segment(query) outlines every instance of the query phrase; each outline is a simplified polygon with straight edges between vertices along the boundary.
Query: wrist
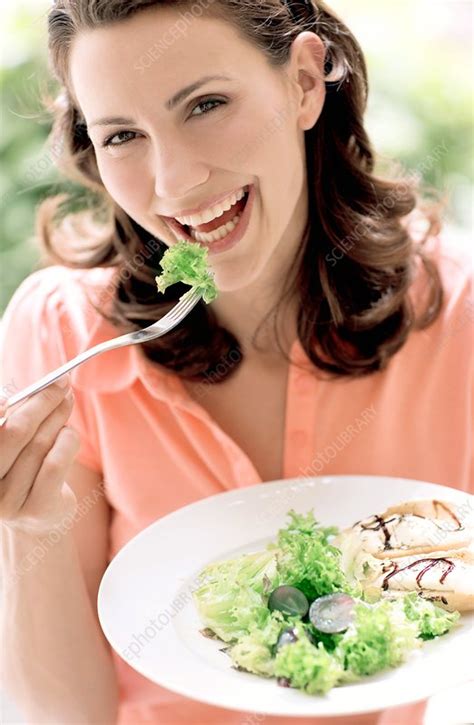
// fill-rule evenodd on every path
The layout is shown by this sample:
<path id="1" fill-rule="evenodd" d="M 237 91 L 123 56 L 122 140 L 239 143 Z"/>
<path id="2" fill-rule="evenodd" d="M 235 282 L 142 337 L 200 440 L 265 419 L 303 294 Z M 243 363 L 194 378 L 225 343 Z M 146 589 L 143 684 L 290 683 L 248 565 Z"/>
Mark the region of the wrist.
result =
<path id="1" fill-rule="evenodd" d="M 2 521 L 0 525 L 0 544 L 2 567 L 2 583 L 6 591 L 18 584 L 21 579 L 27 575 L 29 579 L 32 572 L 41 575 L 44 563 L 53 556 L 61 556 L 63 552 L 75 544 L 68 529 L 55 525 L 45 526 L 45 522 L 27 527 L 24 522 L 16 523 Z"/>

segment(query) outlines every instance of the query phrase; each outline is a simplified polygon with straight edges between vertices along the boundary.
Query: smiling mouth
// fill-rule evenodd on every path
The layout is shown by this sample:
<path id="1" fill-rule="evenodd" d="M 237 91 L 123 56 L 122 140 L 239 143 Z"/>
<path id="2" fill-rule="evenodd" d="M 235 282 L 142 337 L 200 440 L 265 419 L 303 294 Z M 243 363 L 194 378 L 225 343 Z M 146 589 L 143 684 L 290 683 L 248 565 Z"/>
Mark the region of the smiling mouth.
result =
<path id="1" fill-rule="evenodd" d="M 183 238 L 192 242 L 201 242 L 210 243 L 223 239 L 234 230 L 240 220 L 247 203 L 249 196 L 249 188 L 247 188 L 244 197 L 240 200 L 232 207 L 220 216 L 209 222 L 193 227 L 182 224 L 175 219 L 167 218 L 167 222 L 179 239 Z"/>

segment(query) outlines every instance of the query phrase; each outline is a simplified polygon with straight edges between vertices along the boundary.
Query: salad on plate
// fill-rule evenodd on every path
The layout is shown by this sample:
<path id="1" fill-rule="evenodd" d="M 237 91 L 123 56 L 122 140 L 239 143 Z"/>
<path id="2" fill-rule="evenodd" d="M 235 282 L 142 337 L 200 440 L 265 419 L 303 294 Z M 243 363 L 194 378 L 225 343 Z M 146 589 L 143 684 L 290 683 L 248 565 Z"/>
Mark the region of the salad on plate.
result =
<path id="1" fill-rule="evenodd" d="M 433 528 L 440 525 L 455 548 L 453 556 L 458 564 L 467 559 L 472 548 L 472 527 L 458 527 L 440 502 L 434 508 L 419 502 L 417 506 L 399 509 L 391 515 L 379 514 L 341 532 L 335 527 L 321 526 L 311 511 L 303 515 L 291 510 L 287 513 L 288 524 L 277 532 L 277 540 L 262 550 L 206 565 L 200 573 L 200 584 L 193 595 L 205 636 L 221 639 L 232 668 L 275 680 L 278 685 L 299 689 L 311 695 L 323 695 L 333 688 L 400 665 L 426 641 L 443 636 L 456 626 L 461 614 L 451 603 L 459 604 L 464 611 L 474 608 L 474 592 L 464 592 L 462 599 L 453 592 L 462 580 L 451 572 L 451 582 L 442 561 L 450 561 L 451 553 L 434 545 Z M 421 571 L 427 572 L 432 572 L 425 592 Z M 400 575 L 388 577 L 394 588 L 386 586 L 388 573 L 395 571 Z M 387 536 L 393 537 L 393 552 L 387 546 Z M 432 513 L 442 511 L 441 521 Z M 404 563 L 404 574 L 396 559 Z"/>

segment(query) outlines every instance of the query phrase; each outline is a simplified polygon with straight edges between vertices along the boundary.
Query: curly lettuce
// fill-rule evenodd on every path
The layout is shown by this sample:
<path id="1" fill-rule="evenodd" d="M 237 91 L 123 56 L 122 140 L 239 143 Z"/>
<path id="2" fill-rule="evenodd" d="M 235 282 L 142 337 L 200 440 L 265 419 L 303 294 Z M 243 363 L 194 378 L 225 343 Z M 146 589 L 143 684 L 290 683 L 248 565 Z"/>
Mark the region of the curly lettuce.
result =
<path id="1" fill-rule="evenodd" d="M 424 640 L 433 638 L 444 634 L 450 630 L 460 617 L 460 613 L 456 611 L 451 612 L 447 611 L 433 603 L 423 599 L 415 591 L 405 595 L 403 599 L 404 613 L 408 619 L 416 623 L 418 631 L 418 637 Z"/>
<path id="2" fill-rule="evenodd" d="M 320 527 L 312 512 L 303 517 L 291 510 L 288 514 L 291 520 L 287 527 L 279 532 L 277 544 L 268 546 L 266 551 L 243 555 L 235 559 L 214 563 L 206 567 L 201 574 L 207 582 L 194 593 L 197 609 L 206 626 L 227 642 L 249 633 L 249 626 L 258 621 L 263 627 L 269 614 L 268 603 L 268 594 L 280 584 L 288 584 L 298 588 L 311 598 L 341 590 L 353 592 L 340 567 L 340 551 L 328 543 L 328 537 L 335 529 Z"/>
<path id="3" fill-rule="evenodd" d="M 234 641 L 248 633 L 253 626 L 264 627 L 270 617 L 265 590 L 269 585 L 273 588 L 277 585 L 276 558 L 272 552 L 267 551 L 242 555 L 235 559 L 209 564 L 199 575 L 204 582 L 193 594 L 197 609 L 203 622 L 225 642 Z"/>
<path id="4" fill-rule="evenodd" d="M 217 288 L 207 263 L 208 249 L 198 244 L 181 240 L 165 252 L 160 263 L 163 272 L 154 278 L 160 293 L 164 293 L 167 288 L 177 282 L 181 282 L 197 289 L 206 303 L 212 302 L 217 296 Z"/>
<path id="5" fill-rule="evenodd" d="M 287 625 L 285 618 L 281 612 L 273 611 L 263 626 L 252 625 L 248 634 L 241 637 L 235 645 L 231 647 L 228 653 L 233 662 L 234 666 L 259 675 L 270 677 L 275 675 L 275 667 L 274 650 L 281 633 Z"/>
<path id="6" fill-rule="evenodd" d="M 343 673 L 343 667 L 335 656 L 326 651 L 321 642 L 314 646 L 304 634 L 295 643 L 284 646 L 276 653 L 274 671 L 276 676 L 286 678 L 293 687 L 303 690 L 309 694 L 325 694 L 337 684 Z"/>
<path id="7" fill-rule="evenodd" d="M 355 595 L 360 594 L 360 589 L 350 584 L 341 568 L 341 551 L 329 543 L 329 536 L 338 532 L 336 527 L 323 527 L 315 519 L 312 511 L 304 515 L 298 514 L 291 509 L 288 514 L 290 521 L 286 528 L 280 530 L 275 548 L 277 559 L 278 570 L 281 582 L 298 588 L 311 600 L 340 590 Z"/>
<path id="8" fill-rule="evenodd" d="M 313 512 L 303 515 L 289 511 L 289 524 L 278 532 L 277 540 L 265 550 L 210 564 L 201 573 L 201 585 L 193 594 L 203 624 L 229 645 L 226 651 L 235 667 L 261 676 L 284 678 L 288 685 L 312 694 L 324 694 L 334 687 L 401 664 L 415 648 L 422 646 L 423 640 L 439 636 L 449 631 L 459 619 L 459 612 L 448 612 L 429 601 L 421 599 L 415 591 L 399 598 L 368 601 L 360 589 L 350 585 L 341 566 L 341 551 L 330 543 L 329 538 L 338 529 L 322 526 L 315 520 Z M 304 592 L 310 602 L 316 598 L 339 591 L 349 593 L 356 601 L 353 620 L 343 633 L 328 634 L 319 631 L 307 618 L 268 609 L 268 599 L 273 590 L 282 585 L 294 586 Z M 280 640 L 280 635 L 289 627 L 296 635 L 294 641 Z"/>
<path id="9" fill-rule="evenodd" d="M 422 644 L 417 638 L 418 634 L 418 628 L 415 622 L 408 620 L 404 613 L 402 601 L 382 601 L 371 605 L 361 602 L 354 606 L 354 621 L 342 636 L 335 650 L 335 655 L 341 662 L 344 668 L 357 676 L 370 675 L 376 672 L 399 665 L 405 660 L 409 652 Z"/>

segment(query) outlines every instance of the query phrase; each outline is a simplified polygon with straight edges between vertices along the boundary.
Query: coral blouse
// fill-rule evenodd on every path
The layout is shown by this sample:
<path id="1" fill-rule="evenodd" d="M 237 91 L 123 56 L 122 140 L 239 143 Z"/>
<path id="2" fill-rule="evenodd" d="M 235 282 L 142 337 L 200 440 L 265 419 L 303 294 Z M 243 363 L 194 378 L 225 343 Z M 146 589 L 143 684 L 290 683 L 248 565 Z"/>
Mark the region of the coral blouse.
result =
<path id="1" fill-rule="evenodd" d="M 427 330 L 412 333 L 385 370 L 361 379 L 323 381 L 315 376 L 299 342 L 294 342 L 288 380 L 284 452 L 284 479 L 310 475 L 352 474 L 385 475 L 430 481 L 474 494 L 473 421 L 474 385 L 474 305 L 470 256 L 435 237 L 429 247 L 437 260 L 446 294 L 441 314 Z M 263 483 L 248 455 L 227 435 L 197 401 L 191 399 L 178 377 L 145 358 L 138 345 L 103 354 L 70 373 L 76 400 L 69 424 L 79 432 L 82 443 L 76 460 L 104 476 L 106 496 L 113 512 L 110 535 L 110 559 L 135 535 L 157 519 L 187 504 L 231 489 Z M 78 270 L 56 265 L 32 273 L 17 288 L 4 315 L 3 396 L 7 397 L 87 348 L 118 335 L 118 331 L 96 313 L 86 299 L 85 289 L 103 309 L 114 296 L 113 269 Z M 254 725 L 263 721 L 266 725 L 360 723 L 421 725 L 426 702 L 353 718 L 282 718 L 234 712 L 197 703 L 164 689 L 144 678 L 113 652 L 120 689 L 119 725 L 154 723 L 161 725 Z M 419 274 L 413 286 L 414 300 L 423 293 L 423 276 Z"/>

